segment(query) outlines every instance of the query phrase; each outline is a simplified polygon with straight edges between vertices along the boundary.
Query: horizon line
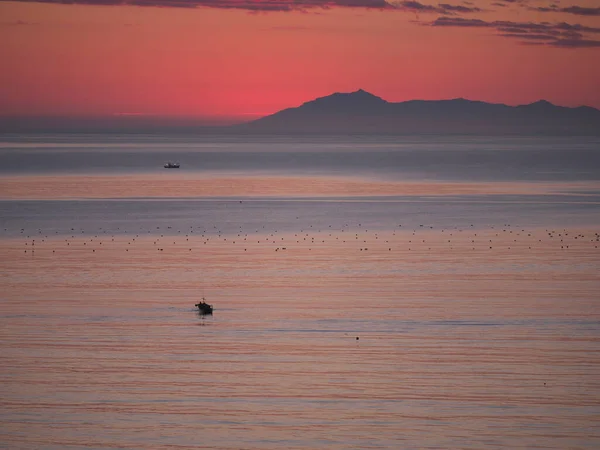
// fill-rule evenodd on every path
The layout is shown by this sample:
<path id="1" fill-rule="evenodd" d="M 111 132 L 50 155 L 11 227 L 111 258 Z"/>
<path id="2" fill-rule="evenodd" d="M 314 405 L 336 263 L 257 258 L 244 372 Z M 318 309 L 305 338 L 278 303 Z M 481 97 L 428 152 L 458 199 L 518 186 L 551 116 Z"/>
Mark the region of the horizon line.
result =
<path id="1" fill-rule="evenodd" d="M 398 101 L 390 101 L 367 90 L 360 88 L 353 91 L 336 91 L 326 95 L 315 97 L 293 106 L 289 106 L 267 113 L 245 112 L 233 114 L 177 114 L 130 111 L 118 111 L 107 113 L 97 113 L 37 114 L 4 114 L 0 111 L 0 120 L 55 120 L 66 119 L 87 121 L 88 120 L 134 120 L 139 119 L 143 121 L 155 119 L 175 121 L 183 121 L 187 120 L 212 122 L 214 126 L 222 126 L 246 123 L 276 114 L 284 110 L 297 108 L 313 101 L 326 98 L 335 95 L 350 95 L 362 92 L 378 98 L 390 104 L 399 104 L 413 102 L 433 102 L 464 101 L 511 107 L 527 106 L 539 103 L 547 103 L 556 107 L 573 109 L 580 108 L 590 108 L 600 111 L 600 108 L 586 104 L 579 104 L 575 106 L 554 103 L 543 98 L 527 103 L 513 103 L 497 102 L 460 97 L 429 99 L 418 98 Z M 253 116 L 251 120 L 246 119 Z"/>

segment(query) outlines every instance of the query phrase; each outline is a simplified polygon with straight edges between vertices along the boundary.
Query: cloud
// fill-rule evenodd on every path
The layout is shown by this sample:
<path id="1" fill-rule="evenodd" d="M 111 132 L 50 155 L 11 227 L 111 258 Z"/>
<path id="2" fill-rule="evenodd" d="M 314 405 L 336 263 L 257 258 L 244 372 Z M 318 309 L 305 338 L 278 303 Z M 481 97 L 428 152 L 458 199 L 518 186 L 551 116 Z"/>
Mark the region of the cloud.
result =
<path id="1" fill-rule="evenodd" d="M 578 39 L 558 39 L 548 45 L 556 47 L 567 48 L 596 48 L 600 47 L 600 41 L 596 40 Z"/>
<path id="2" fill-rule="evenodd" d="M 421 22 L 417 17 L 417 23 L 438 27 L 488 28 L 497 32 L 499 36 L 511 39 L 518 39 L 521 44 L 536 44 L 559 48 L 600 48 L 600 41 L 593 36 L 600 33 L 600 28 L 566 23 L 499 21 L 488 21 L 476 18 L 460 17 L 466 14 L 485 12 L 472 2 L 463 0 L 461 4 L 445 3 L 422 3 L 416 0 L 0 0 L 11 1 L 105 6 L 124 5 L 146 7 L 234 9 L 252 12 L 281 12 L 304 11 L 315 9 L 350 8 L 411 12 L 417 14 L 438 14 L 438 18 L 430 22 Z M 547 6 L 531 7 L 532 0 L 495 0 L 492 5 L 504 7 L 515 6 L 538 12 L 552 12 L 584 16 L 600 16 L 600 7 L 589 7 L 575 6 L 561 7 L 553 3 Z M 30 22 L 0 22 L 1 27 L 31 25 Z M 301 28 L 291 28 L 279 27 L 280 31 L 297 31 Z"/>
<path id="3" fill-rule="evenodd" d="M 530 44 L 534 42 L 544 45 L 560 48 L 593 48 L 600 47 L 600 40 L 592 39 L 588 35 L 600 34 L 600 28 L 562 22 L 558 23 L 538 22 L 540 23 L 528 22 L 498 21 L 490 22 L 478 19 L 442 16 L 426 25 L 438 27 L 488 28 L 497 31 L 500 36 L 516 39 L 520 39 L 520 43 Z"/>
<path id="4" fill-rule="evenodd" d="M 503 33 L 505 34 L 500 34 L 501 36 L 508 37 L 514 37 L 529 40 L 547 40 L 554 39 L 554 37 L 550 35 L 546 34 L 542 34 L 532 33 L 528 34 L 510 33 Z"/>
<path id="5" fill-rule="evenodd" d="M 518 5 L 523 4 L 528 0 L 500 0 L 492 3 L 492 6 L 507 7 L 511 5 Z"/>
<path id="6" fill-rule="evenodd" d="M 23 2 L 90 5 L 105 6 L 124 5 L 154 7 L 194 8 L 201 7 L 224 9 L 238 9 L 256 12 L 273 12 L 302 11 L 315 8 L 326 9 L 337 7 L 374 9 L 397 9 L 385 0 L 16 0 Z M 13 1 L 11 0 L 0 0 L 1 1 Z"/>
<path id="7" fill-rule="evenodd" d="M 479 8 L 475 7 L 474 6 L 470 7 L 460 5 L 444 4 L 446 3 L 442 4 L 439 4 L 439 8 L 440 6 L 446 13 L 450 12 L 465 13 L 471 13 L 483 11 Z"/>
<path id="8" fill-rule="evenodd" d="M 443 13 L 443 9 L 432 5 L 426 5 L 421 3 L 417 1 L 401 1 L 394 4 L 399 8 L 399 9 L 421 13 Z"/>
<path id="9" fill-rule="evenodd" d="M 430 23 L 430 25 L 435 26 L 465 27 L 487 27 L 491 26 L 491 23 L 484 21 L 480 19 L 468 19 L 456 17 L 449 17 L 443 16 Z"/>
<path id="10" fill-rule="evenodd" d="M 239 9 L 254 12 L 278 12 L 305 11 L 311 9 L 354 8 L 388 10 L 406 11 L 418 13 L 433 13 L 449 15 L 478 12 L 483 11 L 468 2 L 463 3 L 468 6 L 445 3 L 434 4 L 425 4 L 415 0 L 405 0 L 401 1 L 393 0 L 14 0 L 22 2 L 28 2 L 108 6 L 124 5 L 154 7 L 193 8 L 202 7 L 224 9 Z M 0 0 L 1 1 L 14 1 L 12 0 Z"/>
<path id="11" fill-rule="evenodd" d="M 440 3 L 436 6 L 434 5 L 424 4 L 417 1 L 407 0 L 409 1 L 397 1 L 393 3 L 396 8 L 405 11 L 417 13 L 435 13 L 447 15 L 452 15 L 458 13 L 473 13 L 482 11 L 481 9 L 473 6 L 467 6 L 444 3 Z"/>
<path id="12" fill-rule="evenodd" d="M 593 8 L 587 7 L 575 6 L 565 7 L 561 8 L 555 5 L 551 5 L 548 7 L 532 7 L 528 9 L 540 12 L 547 12 L 566 13 L 575 15 L 586 16 L 600 16 L 600 7 Z"/>

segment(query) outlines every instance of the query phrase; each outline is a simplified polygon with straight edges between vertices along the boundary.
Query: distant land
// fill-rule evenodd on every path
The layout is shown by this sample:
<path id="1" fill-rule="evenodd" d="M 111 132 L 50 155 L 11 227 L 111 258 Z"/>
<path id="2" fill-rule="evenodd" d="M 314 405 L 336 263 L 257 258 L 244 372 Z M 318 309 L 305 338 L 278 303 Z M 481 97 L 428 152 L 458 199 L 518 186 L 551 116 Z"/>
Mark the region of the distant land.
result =
<path id="1" fill-rule="evenodd" d="M 274 133 L 375 133 L 398 134 L 571 134 L 600 135 L 600 110 L 586 106 L 573 108 L 557 106 L 543 100 L 528 105 L 512 106 L 460 99 L 430 101 L 416 100 L 394 103 L 385 100 L 361 89 L 350 93 L 337 93 L 307 102 L 297 108 L 290 108 L 251 122 L 238 125 L 234 128 L 251 132 Z"/>
<path id="2" fill-rule="evenodd" d="M 544 100 L 525 105 L 513 106 L 475 101 L 460 98 L 448 100 L 414 100 L 402 102 L 389 102 L 364 90 L 360 89 L 350 93 L 336 93 L 309 101 L 297 107 L 289 108 L 253 121 L 232 125 L 199 125 L 199 121 L 193 118 L 151 117 L 146 116 L 85 118 L 47 117 L 0 117 L 0 133 L 176 133 L 229 135 L 248 134 L 388 134 L 395 135 L 419 134 L 540 135 L 589 135 L 600 136 L 600 110 L 587 106 L 570 108 L 554 105 Z"/>

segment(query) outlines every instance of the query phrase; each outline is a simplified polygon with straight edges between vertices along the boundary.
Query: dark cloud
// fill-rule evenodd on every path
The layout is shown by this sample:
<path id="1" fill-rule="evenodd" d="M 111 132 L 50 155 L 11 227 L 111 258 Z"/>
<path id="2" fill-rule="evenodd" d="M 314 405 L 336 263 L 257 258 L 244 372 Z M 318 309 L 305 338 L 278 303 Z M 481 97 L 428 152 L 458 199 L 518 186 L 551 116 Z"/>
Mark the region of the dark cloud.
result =
<path id="1" fill-rule="evenodd" d="M 449 17 L 443 16 L 430 23 L 430 25 L 435 26 L 440 26 L 463 27 L 487 27 L 492 26 L 491 23 L 478 19 L 468 19 L 456 17 Z"/>
<path id="2" fill-rule="evenodd" d="M 405 0 L 401 1 L 393 0 L 14 0 L 22 2 L 30 2 L 64 4 L 92 5 L 101 6 L 124 5 L 154 7 L 192 8 L 203 7 L 223 9 L 238 9 L 256 12 L 262 11 L 267 12 L 274 12 L 305 11 L 311 9 L 329 9 L 338 7 L 347 8 L 354 8 L 408 11 L 418 13 L 433 13 L 449 15 L 478 12 L 482 11 L 479 7 L 458 5 L 448 3 L 432 4 L 425 4 L 415 0 Z M 463 2 L 467 5 L 473 5 L 469 2 Z M 12 0 L 0 0 L 1 1 L 14 1 Z"/>
<path id="3" fill-rule="evenodd" d="M 396 7 L 403 10 L 411 11 L 419 13 L 444 13 L 444 10 L 442 8 L 430 5 L 423 4 L 417 1 L 402 1 L 395 3 Z"/>
<path id="4" fill-rule="evenodd" d="M 474 27 L 489 28 L 493 28 L 501 31 L 509 29 L 515 32 L 520 32 L 543 31 L 550 32 L 554 30 L 563 31 L 574 31 L 582 33 L 600 33 L 600 27 L 593 27 L 576 24 L 570 24 L 566 22 L 553 23 L 545 22 L 525 22 L 503 21 L 494 21 L 490 22 L 479 19 L 469 19 L 457 17 L 451 17 L 443 16 L 428 24 L 432 26 Z"/>
<path id="5" fill-rule="evenodd" d="M 497 30 L 503 33 L 510 33 L 508 34 L 517 33 L 527 33 L 528 31 L 527 29 L 520 27 L 513 26 L 510 26 L 506 27 L 498 27 Z"/>
<path id="6" fill-rule="evenodd" d="M 473 2 L 465 1 L 460 4 L 441 3 L 427 4 L 414 0 L 238 0 L 0 0 L 9 1 L 106 6 L 117 5 L 181 8 L 195 8 L 202 7 L 209 8 L 245 10 L 251 12 L 279 12 L 304 11 L 312 9 L 353 8 L 403 11 L 419 14 L 440 14 L 436 20 L 423 24 L 439 27 L 487 28 L 495 31 L 501 36 L 513 39 L 519 39 L 521 43 L 530 44 L 534 43 L 560 48 L 593 48 L 600 47 L 600 41 L 589 35 L 600 34 L 600 28 L 568 23 L 493 21 L 486 21 L 481 19 L 459 17 L 463 14 L 482 12 Z M 600 16 L 600 7 L 595 8 L 576 6 L 560 7 L 556 4 L 542 7 L 527 7 L 528 0 L 496 0 L 493 5 L 502 7 L 516 5 L 540 12 L 557 12 L 583 16 Z M 9 26 L 32 25 L 18 20 L 17 22 L 0 22 L 0 26 Z"/>
<path id="7" fill-rule="evenodd" d="M 554 36 L 548 34 L 526 33 L 528 34 L 512 33 L 502 33 L 499 35 L 506 37 L 510 37 L 523 39 L 530 40 L 551 40 L 555 38 Z"/>
<path id="8" fill-rule="evenodd" d="M 165 5 L 163 0 L 132 0 L 126 3 L 133 6 L 165 7 L 166 6 L 180 8 L 193 8 L 196 6 L 192 2 L 180 1 L 173 1 L 169 2 L 169 5 Z M 83 0 L 86 2 L 89 0 Z"/>
<path id="9" fill-rule="evenodd" d="M 596 40 L 582 39 L 559 39 L 552 42 L 548 44 L 555 47 L 568 48 L 600 48 L 600 41 Z"/>
<path id="10" fill-rule="evenodd" d="M 494 2 L 493 1 L 492 6 L 507 7 L 511 5 L 518 5 L 523 4 L 527 2 L 527 0 L 498 0 Z"/>
<path id="11" fill-rule="evenodd" d="M 595 8 L 591 8 L 576 6 L 561 8 L 561 11 L 564 12 L 577 15 L 590 16 L 600 16 L 600 7 Z"/>
<path id="12" fill-rule="evenodd" d="M 589 48 L 600 47 L 600 40 L 592 39 L 587 35 L 600 34 L 600 28 L 562 22 L 558 23 L 538 22 L 540 23 L 528 22 L 496 21 L 490 22 L 479 19 L 473 19 L 443 16 L 428 24 L 429 26 L 444 27 L 489 28 L 498 32 L 500 36 L 516 39 L 520 39 L 520 43 L 528 43 L 537 42 L 543 45 L 561 48 Z"/>
<path id="13" fill-rule="evenodd" d="M 456 5 L 448 4 L 442 3 L 444 4 L 439 4 L 439 7 L 443 9 L 446 13 L 450 12 L 463 13 L 469 13 L 480 12 L 481 10 L 480 8 L 474 7 L 469 7 L 460 5 Z"/>
<path id="14" fill-rule="evenodd" d="M 528 9 L 540 12 L 549 12 L 566 13 L 575 15 L 586 16 L 600 16 L 600 7 L 593 8 L 587 7 L 576 6 L 564 7 L 561 8 L 556 5 L 551 5 L 547 7 L 532 7 Z"/>
<path id="15" fill-rule="evenodd" d="M 17 0 L 15 1 L 45 3 L 111 6 L 112 5 L 130 5 L 135 6 L 189 8 L 204 7 L 224 9 L 238 9 L 252 11 L 284 11 L 301 11 L 316 8 L 325 9 L 337 7 L 376 9 L 396 9 L 396 7 L 384 0 Z M 12 0 L 0 0 L 1 1 L 14 1 Z"/>
<path id="16" fill-rule="evenodd" d="M 578 24 L 570 24 L 565 22 L 561 22 L 553 25 L 555 29 L 566 31 L 575 31 L 583 33 L 596 33 L 596 34 L 600 33 L 600 27 L 593 27 L 585 26 Z"/>
<path id="17" fill-rule="evenodd" d="M 436 6 L 434 5 L 424 4 L 417 1 L 401 1 L 393 3 L 396 8 L 407 11 L 418 13 L 435 13 L 447 15 L 453 15 L 459 13 L 473 13 L 482 11 L 481 9 L 473 6 L 467 6 L 444 3 L 440 3 Z"/>

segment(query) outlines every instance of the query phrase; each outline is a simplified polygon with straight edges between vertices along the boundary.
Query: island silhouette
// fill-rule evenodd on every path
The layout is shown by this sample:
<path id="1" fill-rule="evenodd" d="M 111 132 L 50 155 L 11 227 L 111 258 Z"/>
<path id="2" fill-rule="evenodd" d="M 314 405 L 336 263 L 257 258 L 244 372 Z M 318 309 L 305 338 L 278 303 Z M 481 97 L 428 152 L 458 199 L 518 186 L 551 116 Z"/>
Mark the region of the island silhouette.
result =
<path id="1" fill-rule="evenodd" d="M 289 108 L 259 119 L 232 127 L 241 131 L 267 133 L 367 133 L 432 134 L 483 134 L 487 133 L 544 134 L 600 134 L 600 110 L 587 106 L 573 108 L 554 105 L 548 101 L 542 100 L 527 105 L 513 106 L 475 101 L 460 98 L 447 100 L 415 100 L 400 102 L 389 102 L 364 90 L 360 89 L 349 93 L 336 93 L 307 102 L 297 107 Z"/>
<path id="2" fill-rule="evenodd" d="M 382 134 L 413 135 L 417 134 L 450 135 L 478 134 L 483 135 L 600 135 L 600 110 L 588 106 L 568 107 L 554 105 L 544 100 L 524 105 L 514 106 L 476 101 L 460 98 L 445 100 L 414 100 L 399 102 L 391 102 L 360 89 L 350 93 L 336 93 L 308 101 L 296 107 L 291 107 L 259 119 L 237 124 L 208 125 L 200 119 L 192 117 L 126 116 L 94 117 L 67 117 L 57 116 L 35 117 L 0 117 L 0 133 L 87 133 L 218 134 L 222 135 L 249 134 L 255 135 L 286 134 Z"/>

